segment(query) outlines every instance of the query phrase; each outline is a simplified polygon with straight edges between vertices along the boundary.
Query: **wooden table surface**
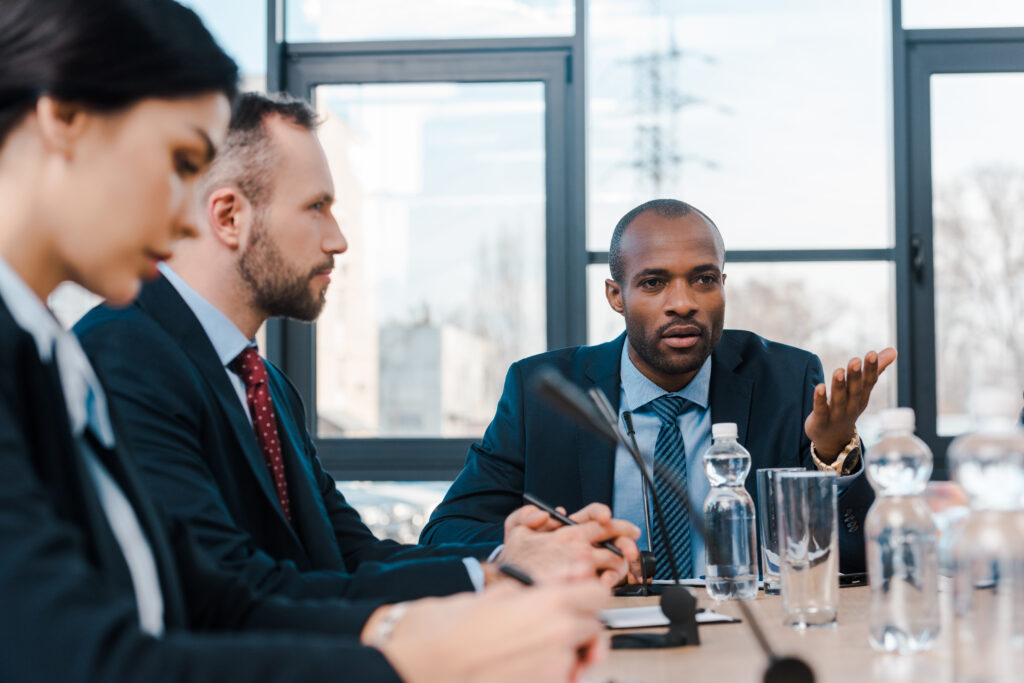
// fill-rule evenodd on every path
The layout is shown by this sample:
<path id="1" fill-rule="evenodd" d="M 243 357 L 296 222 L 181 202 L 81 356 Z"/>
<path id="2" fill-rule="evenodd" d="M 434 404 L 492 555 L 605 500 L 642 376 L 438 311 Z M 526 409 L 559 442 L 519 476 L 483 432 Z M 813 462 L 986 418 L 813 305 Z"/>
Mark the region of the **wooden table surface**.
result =
<path id="1" fill-rule="evenodd" d="M 943 619 L 940 637 L 931 651 L 909 656 L 875 652 L 869 644 L 867 618 L 869 587 L 841 588 L 838 624 L 831 626 L 799 630 L 782 625 L 781 601 L 778 596 L 765 596 L 762 592 L 751 604 L 771 644 L 778 652 L 799 654 L 811 665 L 818 683 L 844 683 L 852 681 L 923 681 L 927 683 L 946 683 L 952 680 L 952 658 L 948 593 L 941 593 Z M 631 682 L 710 681 L 717 683 L 761 681 L 766 660 L 747 624 L 733 624 L 711 624 L 699 626 L 701 646 L 661 650 L 612 650 L 606 660 L 587 672 L 586 681 L 625 683 Z M 740 611 L 734 602 L 714 603 L 702 588 L 696 588 L 699 606 L 740 618 Z M 656 603 L 657 598 L 616 598 L 612 607 L 625 607 Z"/>

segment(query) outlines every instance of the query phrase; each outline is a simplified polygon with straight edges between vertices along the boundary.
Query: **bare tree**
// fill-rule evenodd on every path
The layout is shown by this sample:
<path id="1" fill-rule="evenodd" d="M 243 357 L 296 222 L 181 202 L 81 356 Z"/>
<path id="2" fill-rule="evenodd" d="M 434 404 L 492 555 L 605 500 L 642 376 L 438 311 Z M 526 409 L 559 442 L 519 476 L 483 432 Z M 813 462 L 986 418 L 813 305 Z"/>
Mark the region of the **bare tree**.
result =
<path id="1" fill-rule="evenodd" d="M 937 348 L 940 413 L 965 413 L 970 390 L 984 384 L 1008 384 L 1018 389 L 1024 379 L 1024 168 L 1004 165 L 989 165 L 976 168 L 937 189 L 934 206 L 934 234 Z"/>

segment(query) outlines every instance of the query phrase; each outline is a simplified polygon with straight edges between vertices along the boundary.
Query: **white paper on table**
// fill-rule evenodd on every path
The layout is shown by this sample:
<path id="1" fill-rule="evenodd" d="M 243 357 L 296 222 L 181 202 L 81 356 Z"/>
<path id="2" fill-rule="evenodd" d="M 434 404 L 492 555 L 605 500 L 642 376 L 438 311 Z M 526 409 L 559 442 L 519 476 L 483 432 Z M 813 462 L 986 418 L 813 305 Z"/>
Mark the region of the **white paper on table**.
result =
<path id="1" fill-rule="evenodd" d="M 599 616 L 608 628 L 615 629 L 667 626 L 669 621 L 662 611 L 659 605 L 650 605 L 646 606 L 608 609 L 600 612 Z M 739 620 L 729 616 L 710 611 L 699 611 L 696 615 L 697 624 L 714 623 L 738 623 Z"/>
<path id="2" fill-rule="evenodd" d="M 703 587 L 707 584 L 705 578 L 701 577 L 699 578 L 693 578 L 681 579 L 678 583 L 681 585 L 695 587 Z M 677 583 L 675 580 L 663 579 L 654 579 L 650 582 L 657 585 L 673 585 Z M 763 581 L 759 579 L 758 582 L 758 589 L 763 588 Z"/>

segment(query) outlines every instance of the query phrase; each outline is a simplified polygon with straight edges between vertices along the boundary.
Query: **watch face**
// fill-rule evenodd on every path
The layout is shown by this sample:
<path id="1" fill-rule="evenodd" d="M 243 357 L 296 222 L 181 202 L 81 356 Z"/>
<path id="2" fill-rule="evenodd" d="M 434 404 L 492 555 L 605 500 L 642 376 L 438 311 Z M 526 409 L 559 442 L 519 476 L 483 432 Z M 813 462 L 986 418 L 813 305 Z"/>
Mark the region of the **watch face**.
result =
<path id="1" fill-rule="evenodd" d="M 860 451 L 859 447 L 855 447 L 846 457 L 841 468 L 841 475 L 846 475 L 851 473 L 856 470 L 860 459 Z"/>

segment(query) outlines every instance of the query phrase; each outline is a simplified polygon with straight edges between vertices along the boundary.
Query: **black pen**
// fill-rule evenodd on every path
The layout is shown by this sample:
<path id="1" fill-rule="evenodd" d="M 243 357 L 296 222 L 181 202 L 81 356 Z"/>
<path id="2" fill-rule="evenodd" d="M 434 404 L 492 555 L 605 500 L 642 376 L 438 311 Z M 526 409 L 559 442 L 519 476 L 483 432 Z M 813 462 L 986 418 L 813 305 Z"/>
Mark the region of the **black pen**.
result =
<path id="1" fill-rule="evenodd" d="M 498 571 L 526 586 L 530 586 L 534 585 L 533 579 L 525 572 L 512 565 L 505 564 L 498 566 Z"/>
<path id="2" fill-rule="evenodd" d="M 577 523 L 548 504 L 543 502 L 531 494 L 524 492 L 522 497 L 526 502 L 535 506 L 548 513 L 551 517 L 565 525 L 570 526 L 576 526 Z M 620 557 L 624 557 L 622 552 L 610 539 L 597 544 L 613 552 Z"/>

